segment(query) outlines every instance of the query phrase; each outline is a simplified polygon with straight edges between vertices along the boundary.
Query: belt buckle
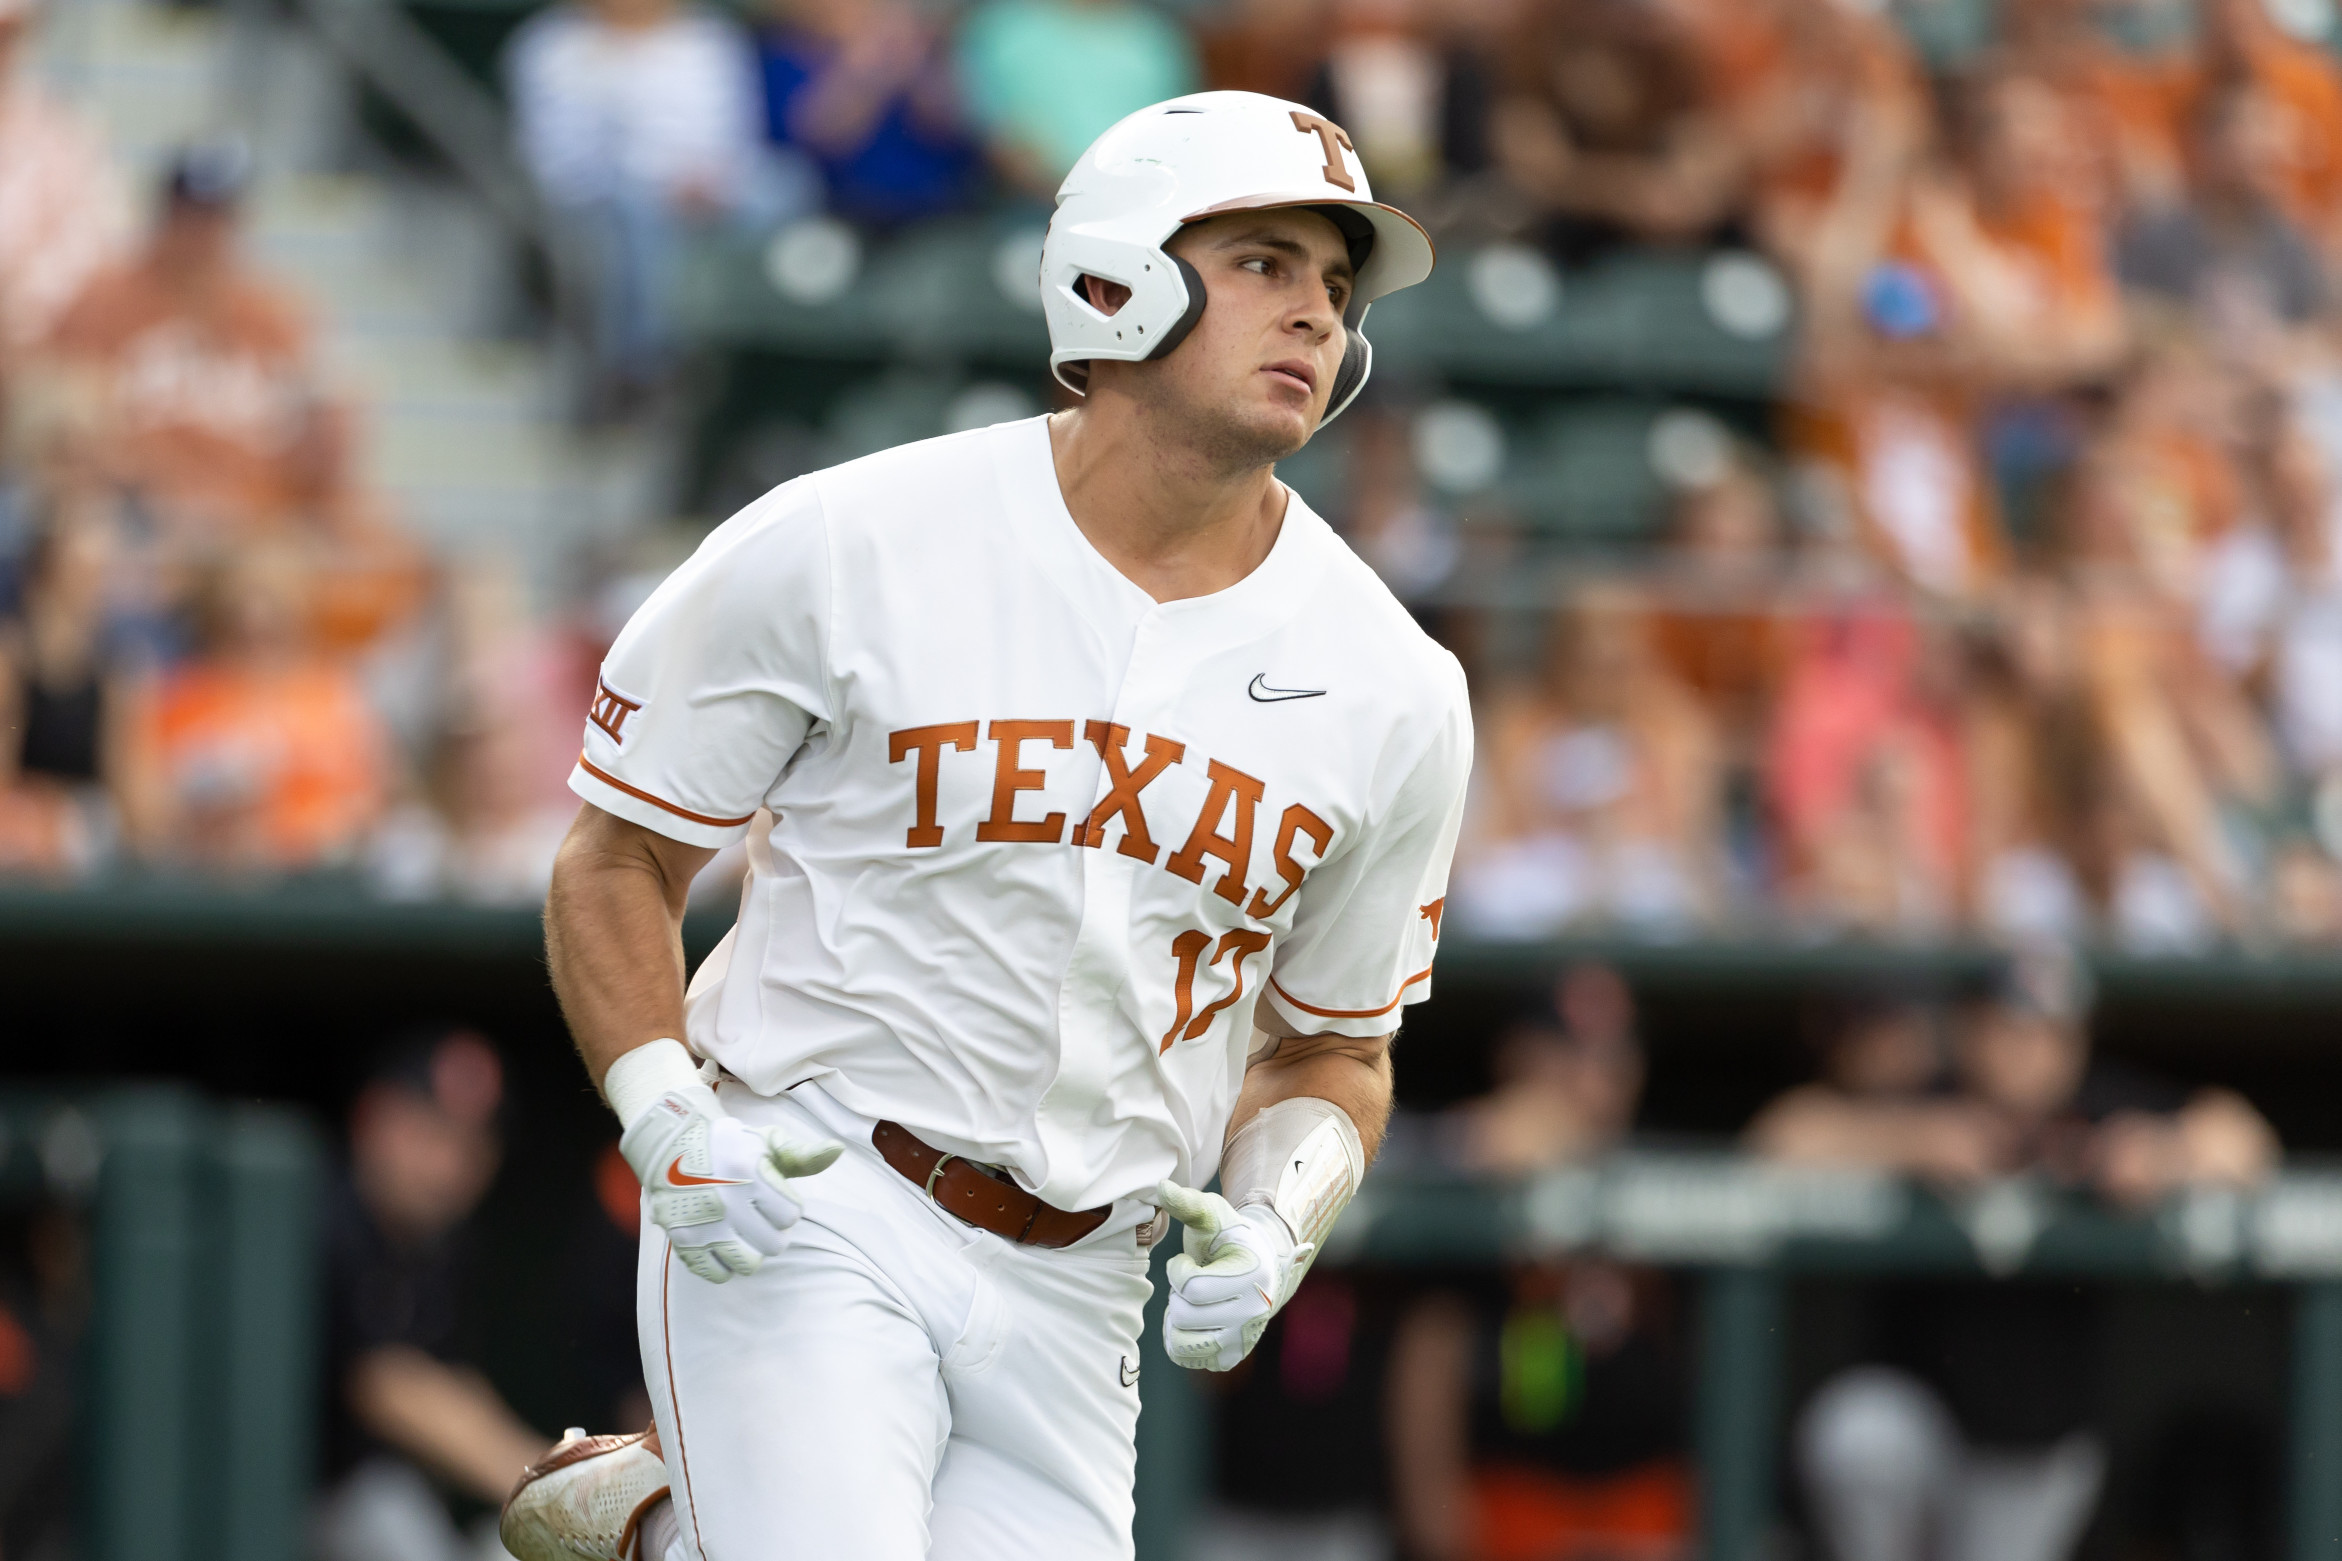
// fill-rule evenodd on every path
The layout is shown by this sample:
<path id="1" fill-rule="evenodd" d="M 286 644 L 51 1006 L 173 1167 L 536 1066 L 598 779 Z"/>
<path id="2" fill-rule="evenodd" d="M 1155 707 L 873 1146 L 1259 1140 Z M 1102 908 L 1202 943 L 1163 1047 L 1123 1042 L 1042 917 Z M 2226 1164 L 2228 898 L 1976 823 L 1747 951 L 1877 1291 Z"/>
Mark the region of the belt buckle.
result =
<path id="1" fill-rule="evenodd" d="M 941 1152 L 925 1178 L 924 1189 L 925 1193 L 933 1202 L 936 1196 L 935 1191 L 936 1182 L 949 1163 L 959 1157 L 949 1152 Z"/>

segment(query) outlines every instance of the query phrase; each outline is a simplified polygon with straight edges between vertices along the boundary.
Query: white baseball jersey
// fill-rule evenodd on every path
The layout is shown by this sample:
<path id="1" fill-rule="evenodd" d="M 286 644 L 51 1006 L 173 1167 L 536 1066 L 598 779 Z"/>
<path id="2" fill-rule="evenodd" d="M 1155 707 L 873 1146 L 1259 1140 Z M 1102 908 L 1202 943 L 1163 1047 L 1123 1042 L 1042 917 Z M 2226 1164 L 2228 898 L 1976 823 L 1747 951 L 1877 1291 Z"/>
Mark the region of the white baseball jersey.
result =
<path id="1" fill-rule="evenodd" d="M 736 926 L 693 982 L 688 1041 L 762 1095 L 810 1081 L 858 1115 L 895 1120 L 942 1149 L 1003 1167 L 1053 1205 L 1080 1209 L 1214 1173 L 1261 999 L 1294 1031 L 1376 1035 L 1426 994 L 1473 744 L 1463 675 L 1361 561 L 1295 496 L 1268 558 L 1238 584 L 1206 597 L 1158 603 L 1093 550 L 1062 502 L 1045 420 L 1034 419 L 904 447 L 787 483 L 727 522 L 647 602 L 611 648 L 571 785 L 588 802 L 674 839 L 715 848 L 748 834 L 750 869 Z"/>

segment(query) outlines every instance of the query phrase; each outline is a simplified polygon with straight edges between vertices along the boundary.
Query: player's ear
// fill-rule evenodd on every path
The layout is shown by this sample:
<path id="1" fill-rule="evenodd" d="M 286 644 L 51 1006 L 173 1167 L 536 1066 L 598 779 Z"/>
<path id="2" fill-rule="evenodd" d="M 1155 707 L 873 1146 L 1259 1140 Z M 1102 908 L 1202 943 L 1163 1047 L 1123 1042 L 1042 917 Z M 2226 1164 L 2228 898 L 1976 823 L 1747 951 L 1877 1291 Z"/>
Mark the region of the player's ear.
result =
<path id="1" fill-rule="evenodd" d="M 1119 311 L 1131 296 L 1131 289 L 1126 285 L 1096 276 L 1085 275 L 1080 279 L 1085 298 L 1099 313 L 1110 317 Z"/>

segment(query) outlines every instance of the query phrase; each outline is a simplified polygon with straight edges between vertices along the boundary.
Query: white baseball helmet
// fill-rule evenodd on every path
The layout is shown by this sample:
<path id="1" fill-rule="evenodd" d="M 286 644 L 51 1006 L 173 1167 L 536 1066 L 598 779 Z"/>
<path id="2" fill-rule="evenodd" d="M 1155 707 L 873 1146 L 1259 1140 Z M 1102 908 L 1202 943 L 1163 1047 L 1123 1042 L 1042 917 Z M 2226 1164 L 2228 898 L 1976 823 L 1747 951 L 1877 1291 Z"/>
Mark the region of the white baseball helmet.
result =
<path id="1" fill-rule="evenodd" d="M 1089 359 L 1140 361 L 1171 352 L 1200 318 L 1205 302 L 1202 280 L 1190 264 L 1167 253 L 1163 245 L 1185 223 L 1230 212 L 1295 207 L 1323 208 L 1348 236 L 1357 279 L 1344 317 L 1350 344 L 1335 379 L 1323 421 L 1331 421 L 1357 396 L 1371 368 L 1371 349 L 1360 328 L 1372 299 L 1424 280 L 1433 266 L 1433 245 L 1422 227 L 1397 209 L 1374 201 L 1366 175 L 1345 132 L 1305 106 L 1250 92 L 1213 91 L 1176 98 L 1141 110 L 1118 122 L 1089 147 L 1062 184 L 1042 251 L 1042 289 L 1054 376 L 1076 394 L 1085 392 Z M 1131 290 L 1128 301 L 1112 316 L 1095 309 L 1081 291 L 1085 275 L 1116 282 Z"/>

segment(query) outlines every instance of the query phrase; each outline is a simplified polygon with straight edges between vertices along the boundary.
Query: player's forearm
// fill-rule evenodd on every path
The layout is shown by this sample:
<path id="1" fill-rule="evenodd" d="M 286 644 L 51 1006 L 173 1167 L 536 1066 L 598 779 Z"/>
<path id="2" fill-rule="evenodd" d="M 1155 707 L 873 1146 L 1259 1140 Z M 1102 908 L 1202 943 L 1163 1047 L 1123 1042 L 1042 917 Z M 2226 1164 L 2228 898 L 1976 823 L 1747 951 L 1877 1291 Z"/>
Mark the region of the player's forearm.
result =
<path id="1" fill-rule="evenodd" d="M 683 1035 L 685 971 L 680 928 L 691 875 L 712 853 L 666 841 L 588 805 L 581 813 L 556 859 L 546 911 L 547 954 L 552 982 L 577 1048 L 597 1086 L 617 1057 L 653 1040 Z"/>
<path id="2" fill-rule="evenodd" d="M 1367 1038 L 1323 1035 L 1281 1038 L 1268 1054 L 1254 1061 L 1247 1070 L 1228 1131 L 1230 1140 L 1261 1110 L 1280 1101 L 1308 1096 L 1325 1100 L 1340 1108 L 1355 1126 L 1367 1163 L 1375 1157 L 1392 1106 L 1393 1080 L 1389 1035 Z"/>

